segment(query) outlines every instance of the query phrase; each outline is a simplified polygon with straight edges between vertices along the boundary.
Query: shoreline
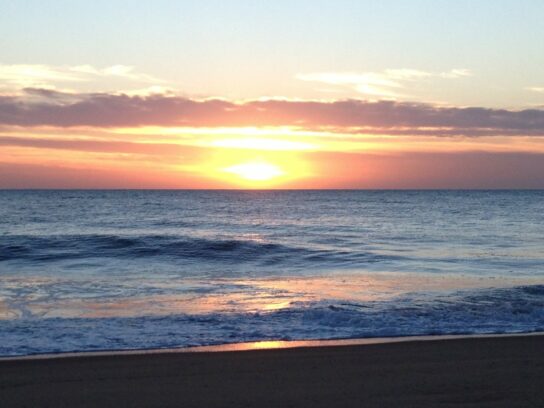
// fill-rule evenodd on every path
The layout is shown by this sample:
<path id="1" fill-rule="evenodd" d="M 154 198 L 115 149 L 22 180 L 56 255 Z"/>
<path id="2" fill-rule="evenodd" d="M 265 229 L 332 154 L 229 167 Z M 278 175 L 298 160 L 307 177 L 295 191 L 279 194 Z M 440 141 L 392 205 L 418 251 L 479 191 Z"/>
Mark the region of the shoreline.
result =
<path id="1" fill-rule="evenodd" d="M 466 334 L 409 336 L 362 338 L 331 339 L 293 340 L 266 340 L 250 342 L 226 343 L 222 344 L 167 348 L 132 349 L 81 351 L 8 356 L 0 356 L 0 364 L 7 361 L 49 360 L 75 358 L 121 356 L 155 355 L 166 354 L 241 352 L 246 352 L 258 350 L 292 349 L 303 348 L 361 346 L 397 343 L 418 342 L 432 342 L 467 339 L 487 339 L 511 337 L 523 337 L 544 336 L 544 331 L 517 333 Z"/>
<path id="2" fill-rule="evenodd" d="M 175 352 L 139 354 L 109 354 L 90 356 L 78 355 L 71 358 L 32 359 L 3 361 L 0 365 L 0 391 L 3 407 L 120 407 L 230 407 L 324 407 L 416 407 L 420 408 L 469 406 L 490 408 L 543 407 L 544 400 L 544 335 L 509 335 L 503 336 L 469 337 L 431 341 L 409 341 L 371 344 L 259 349 L 248 351 L 208 352 Z"/>

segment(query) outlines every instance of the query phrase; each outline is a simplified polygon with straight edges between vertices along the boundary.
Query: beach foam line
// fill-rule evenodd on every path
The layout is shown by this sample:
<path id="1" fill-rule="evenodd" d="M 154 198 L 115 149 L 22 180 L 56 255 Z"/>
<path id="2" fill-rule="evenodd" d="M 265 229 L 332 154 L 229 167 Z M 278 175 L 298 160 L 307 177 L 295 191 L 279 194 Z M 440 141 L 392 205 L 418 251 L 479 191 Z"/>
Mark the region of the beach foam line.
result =
<path id="1" fill-rule="evenodd" d="M 40 360 L 108 356 L 148 355 L 176 353 L 209 353 L 232 352 L 243 352 L 261 350 L 290 349 L 302 348 L 323 347 L 362 346 L 367 345 L 397 343 L 417 342 L 440 341 L 463 339 L 475 339 L 538 336 L 544 336 L 544 332 L 530 332 L 525 333 L 483 334 L 449 335 L 435 335 L 367 338 L 307 340 L 273 340 L 250 342 L 231 343 L 215 345 L 197 346 L 174 348 L 165 348 L 118 350 L 87 351 L 58 353 L 52 353 L 17 356 L 6 356 L 0 357 L 0 362 L 5 361 Z"/>

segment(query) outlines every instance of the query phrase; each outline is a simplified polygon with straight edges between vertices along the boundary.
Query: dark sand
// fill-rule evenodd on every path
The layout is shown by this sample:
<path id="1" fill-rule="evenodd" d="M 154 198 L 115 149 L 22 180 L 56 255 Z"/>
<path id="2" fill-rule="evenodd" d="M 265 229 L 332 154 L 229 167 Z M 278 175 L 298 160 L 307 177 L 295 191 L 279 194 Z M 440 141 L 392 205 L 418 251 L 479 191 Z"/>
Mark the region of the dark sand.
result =
<path id="1" fill-rule="evenodd" d="M 523 336 L 518 337 L 480 338 L 356 346 L 341 346 L 213 353 L 182 353 L 94 356 L 0 362 L 0 407 L 26 406 L 31 407 L 193 407 L 506 407 L 544 407 L 544 336 Z"/>

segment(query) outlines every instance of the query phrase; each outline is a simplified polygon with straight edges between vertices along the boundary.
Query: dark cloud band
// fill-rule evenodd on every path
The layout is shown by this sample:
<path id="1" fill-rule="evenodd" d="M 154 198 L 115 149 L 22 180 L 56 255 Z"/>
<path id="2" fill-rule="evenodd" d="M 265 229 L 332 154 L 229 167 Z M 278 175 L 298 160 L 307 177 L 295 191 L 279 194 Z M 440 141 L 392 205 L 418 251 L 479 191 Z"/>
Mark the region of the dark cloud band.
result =
<path id="1" fill-rule="evenodd" d="M 491 135 L 515 135 L 544 136 L 544 110 L 530 109 L 518 111 L 477 107 L 443 107 L 427 104 L 385 101 L 372 102 L 360 100 L 344 100 L 331 102 L 272 100 L 235 103 L 217 99 L 200 101 L 177 96 L 155 95 L 145 97 L 103 93 L 71 94 L 39 89 L 30 89 L 22 96 L 0 96 L 0 125 L 72 127 L 79 126 L 102 127 L 173 126 L 210 127 L 237 126 L 296 126 L 307 129 L 327 129 L 337 132 L 387 134 L 482 136 Z"/>

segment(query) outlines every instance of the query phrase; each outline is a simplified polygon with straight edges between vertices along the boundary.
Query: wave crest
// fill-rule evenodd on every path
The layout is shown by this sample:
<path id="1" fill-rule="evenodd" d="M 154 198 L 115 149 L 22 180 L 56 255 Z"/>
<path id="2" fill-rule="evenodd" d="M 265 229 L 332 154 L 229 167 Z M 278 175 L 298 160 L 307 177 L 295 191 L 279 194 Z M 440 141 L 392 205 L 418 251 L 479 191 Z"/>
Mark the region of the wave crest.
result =
<path id="1" fill-rule="evenodd" d="M 396 257 L 379 255 L 369 252 L 333 249 L 333 247 L 321 248 L 316 247 L 312 248 L 275 243 L 241 239 L 216 239 L 161 235 L 133 236 L 103 235 L 60 235 L 43 237 L 39 236 L 7 236 L 0 239 L 0 261 L 7 261 L 11 260 L 41 262 L 69 259 L 100 258 L 113 258 L 158 257 L 192 259 L 238 263 L 245 262 L 253 262 L 265 265 L 273 265 L 284 262 L 294 265 L 298 263 L 336 263 L 368 263 Z"/>

